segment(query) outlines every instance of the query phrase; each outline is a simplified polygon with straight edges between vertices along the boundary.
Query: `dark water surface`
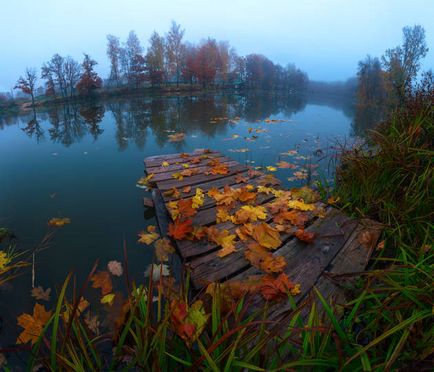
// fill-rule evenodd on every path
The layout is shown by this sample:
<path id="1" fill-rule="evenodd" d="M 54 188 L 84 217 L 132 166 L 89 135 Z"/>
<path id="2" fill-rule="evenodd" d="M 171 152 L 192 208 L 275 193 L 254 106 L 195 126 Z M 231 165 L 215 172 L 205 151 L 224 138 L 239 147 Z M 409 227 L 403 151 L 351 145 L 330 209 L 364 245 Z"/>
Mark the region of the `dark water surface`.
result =
<path id="1" fill-rule="evenodd" d="M 185 152 L 204 147 L 218 150 L 240 162 L 255 166 L 270 166 L 281 160 L 299 165 L 298 169 L 279 169 L 274 173 L 287 186 L 299 186 L 320 178 L 333 180 L 333 167 L 329 161 L 336 141 L 348 141 L 351 136 L 351 114 L 340 100 L 309 99 L 297 97 L 219 95 L 215 96 L 118 99 L 102 103 L 62 106 L 18 117 L 0 118 L 0 226 L 7 226 L 17 237 L 17 244 L 20 249 L 36 247 L 50 229 L 46 224 L 52 217 L 70 217 L 71 224 L 56 230 L 48 249 L 36 254 L 35 285 L 55 289 L 71 269 L 76 272 L 79 280 L 85 277 L 98 258 L 104 267 L 110 260 L 123 260 L 123 241 L 127 247 L 130 275 L 137 279 L 141 278 L 153 255 L 153 248 L 136 243 L 137 233 L 150 224 L 155 224 L 154 215 L 143 208 L 142 201 L 145 191 L 136 186 L 136 180 L 144 174 L 143 158 L 152 155 Z M 31 269 L 0 290 L 0 312 L 3 317 L 2 337 L 6 344 L 17 337 L 14 308 L 20 312 L 31 312 L 34 302 L 30 295 L 31 281 Z M 186 134 L 184 142 L 168 142 L 168 134 L 182 132 Z M 288 181 L 299 170 L 309 178 L 302 180 L 296 179 Z M 281 154 L 296 149 L 298 154 L 291 156 Z M 284 122 L 266 123 L 265 119 L 280 119 Z"/>

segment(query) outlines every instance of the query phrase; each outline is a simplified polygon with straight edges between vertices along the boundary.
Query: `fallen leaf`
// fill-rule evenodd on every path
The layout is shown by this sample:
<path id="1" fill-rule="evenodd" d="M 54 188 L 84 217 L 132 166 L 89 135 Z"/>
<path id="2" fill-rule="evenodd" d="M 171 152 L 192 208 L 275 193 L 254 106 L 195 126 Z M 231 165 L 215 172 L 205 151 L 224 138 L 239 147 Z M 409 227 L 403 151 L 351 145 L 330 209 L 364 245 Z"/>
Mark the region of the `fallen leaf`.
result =
<path id="1" fill-rule="evenodd" d="M 107 267 L 108 270 L 112 275 L 120 277 L 123 273 L 123 268 L 121 262 L 113 260 L 108 262 Z"/>
<path id="2" fill-rule="evenodd" d="M 280 235 L 278 230 L 272 227 L 266 223 L 262 222 L 261 224 L 255 225 L 253 229 L 252 236 L 261 246 L 270 249 L 274 249 L 279 247 L 281 243 Z"/>
<path id="3" fill-rule="evenodd" d="M 63 217 L 65 218 L 53 218 L 49 220 L 48 225 L 50 226 L 57 227 L 61 227 L 65 225 L 66 224 L 70 224 L 71 222 L 70 218 Z"/>
<path id="4" fill-rule="evenodd" d="M 167 161 L 163 161 L 161 164 L 162 167 L 168 167 L 170 165 Z"/>
<path id="5" fill-rule="evenodd" d="M 248 182 L 249 178 L 248 177 L 244 177 L 240 175 L 237 175 L 235 178 L 235 182 L 238 183 L 244 183 Z"/>
<path id="6" fill-rule="evenodd" d="M 268 275 L 263 278 L 263 283 L 260 289 L 261 295 L 267 300 L 278 301 L 287 297 L 288 292 L 294 296 L 300 293 L 300 285 L 291 282 L 286 274 L 282 273 L 278 277 L 274 278 L 272 275 Z"/>
<path id="7" fill-rule="evenodd" d="M 111 292 L 113 287 L 112 288 L 112 283 L 109 272 L 105 271 L 99 271 L 91 277 L 92 285 L 93 288 L 101 288 L 101 292 L 103 296 Z"/>
<path id="8" fill-rule="evenodd" d="M 249 191 L 247 187 L 242 187 L 239 192 L 238 195 L 238 200 L 244 203 L 249 202 L 251 202 L 255 200 L 257 195 L 256 194 L 256 193 Z"/>
<path id="9" fill-rule="evenodd" d="M 188 219 L 184 221 L 180 221 L 179 218 L 172 223 L 169 224 L 169 228 L 168 235 L 172 237 L 177 240 L 180 240 L 185 238 L 187 234 L 192 232 L 193 231 L 192 224 L 192 220 Z"/>
<path id="10" fill-rule="evenodd" d="M 289 200 L 287 204 L 288 207 L 292 209 L 295 209 L 303 211 L 310 211 L 315 209 L 315 205 L 313 204 L 307 204 L 302 201 L 298 200 Z"/>
<path id="11" fill-rule="evenodd" d="M 285 161 L 281 161 L 277 163 L 276 162 L 277 167 L 283 169 L 296 169 L 297 167 L 298 166 Z"/>
<path id="12" fill-rule="evenodd" d="M 247 206 L 243 206 L 235 213 L 235 217 L 234 221 L 238 224 L 243 224 L 249 222 L 254 222 L 258 220 L 258 219 L 262 220 L 267 218 L 267 214 L 265 208 L 261 206 L 255 206 L 245 205 Z"/>
<path id="13" fill-rule="evenodd" d="M 148 187 L 150 186 L 150 182 L 154 175 L 153 173 L 152 173 L 148 175 L 140 178 L 136 183 L 138 184 L 136 185 Z"/>
<path id="14" fill-rule="evenodd" d="M 250 243 L 244 253 L 246 259 L 254 266 L 267 273 L 280 273 L 285 268 L 287 264 L 284 257 L 280 256 L 275 256 L 271 253 L 259 245 L 255 243 L 251 244 Z"/>
<path id="15" fill-rule="evenodd" d="M 273 166 L 266 166 L 266 170 L 272 172 L 278 171 L 277 170 L 277 168 Z"/>
<path id="16" fill-rule="evenodd" d="M 164 264 L 150 264 L 145 272 L 145 277 L 150 277 L 152 271 L 152 280 L 155 281 L 159 281 L 161 277 L 169 276 L 170 275 L 169 266 L 168 266 Z"/>
<path id="17" fill-rule="evenodd" d="M 169 260 L 169 254 L 176 252 L 170 241 L 168 238 L 161 238 L 155 242 L 155 249 L 156 255 L 158 260 L 164 262 Z"/>
<path id="18" fill-rule="evenodd" d="M 202 189 L 198 188 L 196 188 L 195 196 L 192 197 L 192 208 L 197 209 L 203 205 L 204 201 L 204 194 Z"/>
<path id="19" fill-rule="evenodd" d="M 35 298 L 36 300 L 40 300 L 49 301 L 50 299 L 51 288 L 47 288 L 44 292 L 43 287 L 39 286 L 34 288 L 31 290 L 31 296 Z"/>
<path id="20" fill-rule="evenodd" d="M 90 330 L 96 334 L 99 334 L 99 329 L 100 323 L 97 315 L 91 316 L 90 312 L 87 312 L 84 317 L 84 321 Z"/>
<path id="21" fill-rule="evenodd" d="M 168 135 L 169 139 L 169 142 L 179 142 L 184 140 L 185 136 L 185 134 L 183 133 L 176 133 Z"/>
<path id="22" fill-rule="evenodd" d="M 191 186 L 187 186 L 183 188 L 182 191 L 184 193 L 190 193 L 191 189 L 192 189 Z"/>
<path id="23" fill-rule="evenodd" d="M 115 294 L 111 293 L 109 293 L 101 298 L 100 302 L 102 303 L 100 304 L 108 304 L 110 306 L 112 305 L 115 298 Z"/>
<path id="24" fill-rule="evenodd" d="M 156 231 L 156 227 L 152 225 L 149 225 L 147 228 L 147 233 L 146 233 L 143 231 L 139 232 L 138 236 L 139 236 L 138 242 L 140 243 L 147 244 L 152 244 L 155 240 L 159 238 L 159 234 L 154 231 Z"/>
<path id="25" fill-rule="evenodd" d="M 300 229 L 295 232 L 295 236 L 300 240 L 307 243 L 311 243 L 313 242 L 315 237 L 315 233 L 313 232 L 307 232 L 303 229 Z"/>
<path id="26" fill-rule="evenodd" d="M 33 313 L 32 315 L 25 313 L 17 317 L 18 325 L 24 329 L 18 337 L 16 341 L 17 344 L 24 344 L 30 341 L 32 345 L 36 343 L 45 325 L 51 317 L 52 311 L 46 311 L 44 306 L 40 304 L 36 303 L 34 306 Z"/>

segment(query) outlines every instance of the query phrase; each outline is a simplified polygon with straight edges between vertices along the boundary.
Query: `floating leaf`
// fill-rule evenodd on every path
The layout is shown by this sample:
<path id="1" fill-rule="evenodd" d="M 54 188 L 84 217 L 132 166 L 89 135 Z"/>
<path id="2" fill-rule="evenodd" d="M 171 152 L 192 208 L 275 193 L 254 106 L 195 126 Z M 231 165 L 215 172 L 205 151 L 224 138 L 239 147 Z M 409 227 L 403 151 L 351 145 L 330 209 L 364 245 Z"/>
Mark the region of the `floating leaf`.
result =
<path id="1" fill-rule="evenodd" d="M 109 272 L 105 271 L 99 271 L 91 277 L 92 285 L 93 288 L 101 288 L 101 292 L 103 296 L 111 292 L 113 287 L 112 288 L 112 283 Z"/>
<path id="2" fill-rule="evenodd" d="M 277 168 L 273 166 L 266 166 L 266 170 L 272 172 L 278 171 L 277 170 Z"/>
<path id="3" fill-rule="evenodd" d="M 184 140 L 185 136 L 185 134 L 183 133 L 176 133 L 168 135 L 169 139 L 169 142 L 179 142 Z"/>
<path id="4" fill-rule="evenodd" d="M 123 268 L 121 262 L 113 260 L 108 262 L 107 267 L 108 270 L 112 275 L 120 277 L 123 273 Z"/>
<path id="5" fill-rule="evenodd" d="M 53 218 L 49 220 L 48 225 L 50 226 L 57 227 L 61 227 L 65 225 L 66 224 L 70 224 L 71 222 L 70 218 L 63 217 L 65 218 Z"/>
<path id="6" fill-rule="evenodd" d="M 84 317 L 84 321 L 90 330 L 96 334 L 99 334 L 99 329 L 100 323 L 97 315 L 91 316 L 90 312 L 87 312 Z"/>
<path id="7" fill-rule="evenodd" d="M 162 277 L 169 276 L 170 274 L 169 268 L 167 265 L 163 264 L 150 264 L 145 272 L 145 277 L 150 277 L 152 271 L 152 280 L 154 281 L 158 281 Z"/>
<path id="8" fill-rule="evenodd" d="M 155 250 L 157 258 L 160 261 L 164 261 L 164 262 L 169 260 L 169 254 L 173 253 L 176 251 L 175 250 L 171 243 L 169 239 L 165 238 L 161 238 L 155 242 Z"/>
<path id="9" fill-rule="evenodd" d="M 149 225 L 147 228 L 147 232 L 149 233 L 145 233 L 144 231 L 139 232 L 138 236 L 139 236 L 138 242 L 140 243 L 147 244 L 152 244 L 155 240 L 159 238 L 159 234 L 154 231 L 156 231 L 156 227 L 152 225 Z"/>
<path id="10" fill-rule="evenodd" d="M 108 304 L 110 306 L 112 305 L 115 298 L 115 294 L 111 293 L 102 297 L 100 301 L 102 305 L 103 304 Z"/>
<path id="11" fill-rule="evenodd" d="M 34 288 L 31 290 L 31 296 L 35 298 L 36 300 L 40 300 L 49 301 L 50 299 L 51 288 L 47 288 L 44 292 L 43 287 L 39 286 Z"/>
<path id="12" fill-rule="evenodd" d="M 297 167 L 298 166 L 285 161 L 281 161 L 277 163 L 276 162 L 277 167 L 283 169 L 296 169 Z"/>
<path id="13" fill-rule="evenodd" d="M 36 343 L 38 339 L 41 334 L 44 327 L 50 318 L 52 313 L 51 311 L 46 311 L 44 306 L 40 304 L 36 303 L 34 306 L 33 313 L 32 315 L 25 313 L 17 317 L 18 325 L 25 329 L 22 332 L 18 337 L 16 343 L 19 344 L 24 344 L 30 341 L 32 345 Z"/>

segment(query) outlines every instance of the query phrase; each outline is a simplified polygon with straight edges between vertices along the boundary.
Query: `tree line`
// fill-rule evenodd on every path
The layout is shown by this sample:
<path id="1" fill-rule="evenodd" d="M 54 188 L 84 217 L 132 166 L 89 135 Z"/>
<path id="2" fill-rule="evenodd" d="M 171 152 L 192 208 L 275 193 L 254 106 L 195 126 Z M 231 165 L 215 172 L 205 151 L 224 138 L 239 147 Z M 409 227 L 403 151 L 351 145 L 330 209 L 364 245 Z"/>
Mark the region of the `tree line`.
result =
<path id="1" fill-rule="evenodd" d="M 131 30 L 125 42 L 121 42 L 118 36 L 107 35 L 107 54 L 110 64 L 110 72 L 104 83 L 93 68 L 98 63 L 86 53 L 81 64 L 71 57 L 64 57 L 56 54 L 42 66 L 40 76 L 43 81 L 43 91 L 46 97 L 59 97 L 67 100 L 72 97 L 93 94 L 104 86 L 104 90 L 129 89 L 139 89 L 145 87 L 153 87 L 189 85 L 204 88 L 212 86 L 275 90 L 284 90 L 292 93 L 305 91 L 308 81 L 308 75 L 291 63 L 284 67 L 259 54 L 251 54 L 240 57 L 227 41 L 218 41 L 210 37 L 195 45 L 184 40 L 185 30 L 173 20 L 169 31 L 163 36 L 154 31 L 149 39 L 146 51 L 135 32 Z M 34 106 L 38 75 L 36 69 L 27 69 L 24 75 L 20 76 L 15 87 L 30 96 Z"/>

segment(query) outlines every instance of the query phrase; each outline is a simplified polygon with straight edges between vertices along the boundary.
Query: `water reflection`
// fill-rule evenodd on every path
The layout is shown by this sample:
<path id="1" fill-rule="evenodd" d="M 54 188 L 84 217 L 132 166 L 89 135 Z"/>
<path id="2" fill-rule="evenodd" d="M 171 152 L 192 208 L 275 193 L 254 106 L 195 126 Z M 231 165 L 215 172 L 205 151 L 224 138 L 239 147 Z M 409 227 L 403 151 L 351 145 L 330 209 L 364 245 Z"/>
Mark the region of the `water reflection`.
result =
<path id="1" fill-rule="evenodd" d="M 271 93 L 265 94 L 236 95 L 232 94 L 166 97 L 142 97 L 138 96 L 115 98 L 106 101 L 90 102 L 85 105 L 73 104 L 59 105 L 15 116 L 0 117 L 0 128 L 11 125 L 24 125 L 23 131 L 37 142 L 48 139 L 56 143 L 60 143 L 67 147 L 80 140 L 89 133 L 96 142 L 103 131 L 100 125 L 107 111 L 113 117 L 116 127 L 115 136 L 118 149 L 124 152 L 132 142 L 142 151 L 145 147 L 148 134 L 152 131 L 159 146 L 163 146 L 168 140 L 168 133 L 179 132 L 188 133 L 199 130 L 204 137 L 212 138 L 225 131 L 227 126 L 234 125 L 234 118 L 240 118 L 249 123 L 254 123 L 273 116 L 281 115 L 287 119 L 296 113 L 304 110 L 307 103 L 332 107 L 343 112 L 347 117 L 352 118 L 352 136 L 364 137 L 367 129 L 371 129 L 378 119 L 378 114 L 369 109 L 364 110 L 349 97 L 333 96 L 286 96 Z M 184 142 L 179 142 L 174 145 L 181 151 Z M 210 123 L 211 118 L 220 118 L 216 123 Z M 49 123 L 48 128 L 41 123 Z"/>

